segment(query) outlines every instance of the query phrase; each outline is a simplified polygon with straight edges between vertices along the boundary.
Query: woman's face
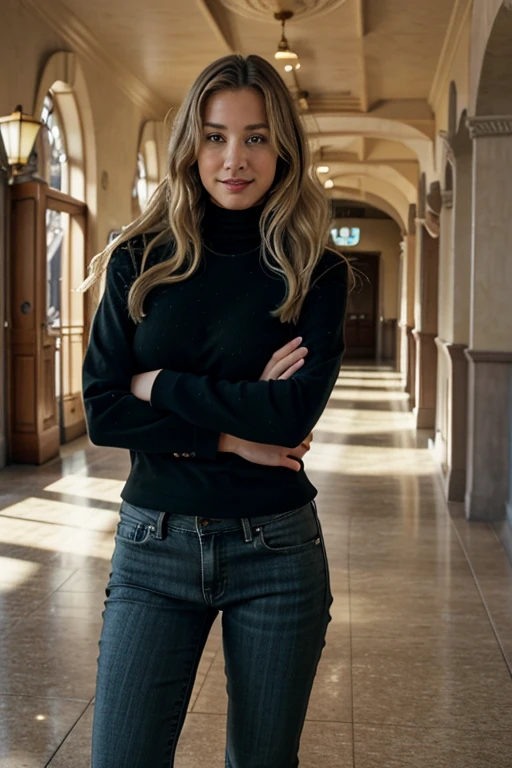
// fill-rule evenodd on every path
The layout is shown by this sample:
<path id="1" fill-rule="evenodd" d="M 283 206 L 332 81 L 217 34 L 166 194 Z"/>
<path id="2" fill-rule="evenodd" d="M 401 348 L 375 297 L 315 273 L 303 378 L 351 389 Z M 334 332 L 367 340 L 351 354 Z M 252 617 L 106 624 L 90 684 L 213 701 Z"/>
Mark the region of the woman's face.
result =
<path id="1" fill-rule="evenodd" d="M 272 184 L 275 176 L 278 152 L 270 145 L 269 133 L 263 96 L 251 88 L 243 88 L 232 91 L 221 91 L 210 96 L 205 103 L 201 145 L 198 156 L 198 168 L 201 181 L 213 202 L 222 207 L 234 210 L 246 209 L 261 202 Z M 236 180 L 229 185 L 228 180 Z"/>

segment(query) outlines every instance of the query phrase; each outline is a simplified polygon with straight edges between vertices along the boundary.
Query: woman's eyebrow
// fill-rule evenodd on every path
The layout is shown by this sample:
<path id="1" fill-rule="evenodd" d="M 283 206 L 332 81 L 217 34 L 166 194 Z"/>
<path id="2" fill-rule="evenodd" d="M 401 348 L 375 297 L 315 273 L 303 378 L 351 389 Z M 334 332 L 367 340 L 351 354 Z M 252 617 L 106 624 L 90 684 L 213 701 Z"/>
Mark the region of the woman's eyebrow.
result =
<path id="1" fill-rule="evenodd" d="M 249 131 L 261 129 L 265 129 L 269 130 L 269 126 L 265 123 L 258 123 L 254 124 L 245 126 L 244 130 Z M 209 122 L 205 122 L 202 127 L 211 127 L 217 129 L 223 130 L 227 130 L 227 126 L 220 124 Z"/>

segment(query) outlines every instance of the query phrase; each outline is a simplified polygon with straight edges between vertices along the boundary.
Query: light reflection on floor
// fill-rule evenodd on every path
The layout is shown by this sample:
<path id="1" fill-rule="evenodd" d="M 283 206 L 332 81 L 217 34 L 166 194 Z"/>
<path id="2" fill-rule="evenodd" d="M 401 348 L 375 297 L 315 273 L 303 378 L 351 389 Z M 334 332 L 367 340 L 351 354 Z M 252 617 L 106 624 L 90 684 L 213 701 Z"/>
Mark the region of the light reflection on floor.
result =
<path id="1" fill-rule="evenodd" d="M 509 768 L 512 764 L 512 569 L 491 527 L 485 524 L 467 524 L 460 505 L 445 505 L 437 469 L 427 448 L 427 433 L 415 433 L 400 375 L 386 368 L 346 364 L 314 436 L 313 447 L 305 460 L 306 470 L 319 491 L 318 505 L 328 549 L 334 602 L 328 637 L 313 690 L 301 745 L 301 764 L 306 768 Z M 122 485 L 130 464 L 126 451 L 95 448 L 84 439 L 62 447 L 61 458 L 42 467 L 15 466 L 0 473 L 0 768 L 88 768 L 98 636 Z M 215 622 L 201 662 L 176 760 L 176 768 L 223 767 L 226 698 L 220 626 Z"/>

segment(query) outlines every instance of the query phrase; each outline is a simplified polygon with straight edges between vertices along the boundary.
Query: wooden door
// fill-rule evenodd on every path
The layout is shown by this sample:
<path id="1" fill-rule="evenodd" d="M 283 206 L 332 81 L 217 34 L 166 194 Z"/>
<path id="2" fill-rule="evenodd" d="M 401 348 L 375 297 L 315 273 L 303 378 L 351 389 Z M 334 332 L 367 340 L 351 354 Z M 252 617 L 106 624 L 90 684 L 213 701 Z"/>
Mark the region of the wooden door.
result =
<path id="1" fill-rule="evenodd" d="M 7 163 L 0 138 L 0 469 L 5 465 L 7 452 L 6 397 L 7 364 L 5 324 L 7 319 L 6 294 L 5 286 L 7 281 L 6 249 L 7 239 L 8 204 L 8 190 Z"/>
<path id="2" fill-rule="evenodd" d="M 9 360 L 9 452 L 11 461 L 40 464 L 59 455 L 61 437 L 69 439 L 85 432 L 85 421 L 81 402 L 79 378 L 76 373 L 80 368 L 83 350 L 83 312 L 72 310 L 82 300 L 81 296 L 63 297 L 60 328 L 55 328 L 48 315 L 47 210 L 59 210 L 69 218 L 69 233 L 85 233 L 86 205 L 37 181 L 11 185 L 11 226 L 9 294 L 10 298 L 8 340 Z M 60 280 L 68 289 L 80 283 L 84 273 L 84 237 L 82 237 L 82 264 L 70 265 L 72 236 L 68 234 L 62 261 L 63 267 Z M 65 392 L 56 382 L 56 362 L 57 346 L 64 350 L 66 360 L 72 359 L 73 377 L 67 371 L 69 366 L 61 355 L 60 379 L 76 392 Z M 60 407 L 58 392 L 69 395 Z M 81 327 L 77 331 L 75 317 Z"/>
<path id="3" fill-rule="evenodd" d="M 379 283 L 379 276 L 380 254 L 362 253 L 355 253 L 345 254 L 351 258 L 351 263 L 359 273 L 356 287 L 349 296 L 345 329 L 346 341 L 346 358 L 367 359 L 376 360 Z"/>

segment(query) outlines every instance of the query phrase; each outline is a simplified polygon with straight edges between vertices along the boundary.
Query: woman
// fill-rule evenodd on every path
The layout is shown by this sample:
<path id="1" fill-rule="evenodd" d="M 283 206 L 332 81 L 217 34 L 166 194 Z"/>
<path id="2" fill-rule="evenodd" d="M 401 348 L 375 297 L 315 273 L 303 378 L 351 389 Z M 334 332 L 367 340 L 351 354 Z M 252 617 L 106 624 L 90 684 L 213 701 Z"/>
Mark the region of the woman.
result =
<path id="1" fill-rule="evenodd" d="M 199 75 L 176 115 L 170 141 L 168 173 L 145 212 L 94 260 L 89 285 L 106 269 L 106 291 L 96 313 L 84 366 L 83 395 L 92 442 L 131 449 L 131 471 L 124 490 L 101 635 L 93 737 L 93 768 L 158 768 L 172 765 L 198 665 L 212 622 L 221 610 L 228 694 L 226 765 L 230 768 L 291 768 L 297 766 L 299 742 L 312 685 L 324 641 L 332 601 L 323 539 L 314 499 L 317 492 L 305 474 L 301 460 L 336 381 L 344 349 L 343 333 L 348 267 L 342 256 L 325 248 L 329 226 L 328 205 L 309 173 L 307 142 L 289 92 L 274 68 L 261 57 L 232 55 L 214 62 Z"/>

